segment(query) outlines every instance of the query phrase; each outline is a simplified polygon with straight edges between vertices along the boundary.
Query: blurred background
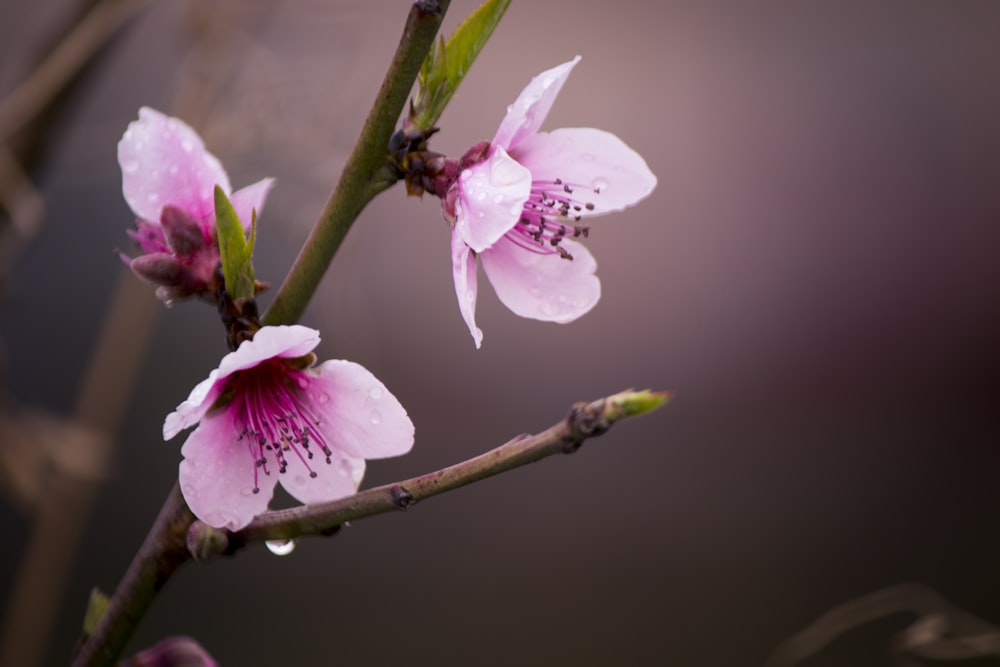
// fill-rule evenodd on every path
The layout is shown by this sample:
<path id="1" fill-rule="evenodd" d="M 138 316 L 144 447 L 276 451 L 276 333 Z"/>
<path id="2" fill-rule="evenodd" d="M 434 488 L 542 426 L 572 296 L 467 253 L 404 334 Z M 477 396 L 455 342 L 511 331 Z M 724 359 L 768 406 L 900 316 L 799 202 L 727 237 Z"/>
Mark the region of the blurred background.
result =
<path id="1" fill-rule="evenodd" d="M 331 539 L 306 539 L 287 557 L 254 546 L 229 560 L 183 567 L 156 602 L 129 647 L 132 653 L 169 635 L 192 634 L 224 665 L 510 665 L 761 665 L 783 641 L 835 606 L 893 585 L 917 581 L 987 623 L 1000 623 L 1000 389 L 1000 185 L 1000 5 L 994 2 L 618 2 L 515 1 L 446 113 L 431 148 L 455 156 L 493 134 L 506 108 L 534 74 L 582 54 L 544 127 L 592 126 L 614 132 L 644 155 L 660 182 L 650 198 L 622 214 L 594 221 L 589 246 L 598 260 L 604 298 L 587 317 L 565 326 L 519 319 L 501 306 L 481 275 L 478 319 L 486 338 L 477 352 L 459 315 L 451 279 L 448 233 L 435 198 L 408 199 L 400 185 L 379 197 L 356 223 L 302 322 L 323 332 L 319 357 L 358 361 L 383 380 L 409 410 L 418 432 L 412 455 L 370 464 L 366 487 L 447 466 L 561 419 L 570 405 L 631 387 L 676 390 L 676 398 L 659 413 L 621 424 L 571 457 L 550 459 L 420 504 L 408 512 L 360 521 Z M 114 5 L 123 27 L 35 128 L 0 112 L 4 208 L 0 284 L 0 406 L 4 480 L 0 590 L 7 646 L 45 635 L 37 664 L 67 664 L 91 587 L 112 592 L 176 477 L 180 443 L 161 440 L 162 420 L 226 353 L 224 333 L 211 309 L 189 302 L 165 310 L 117 259 L 133 221 L 122 195 L 115 144 L 142 104 L 182 117 L 199 130 L 238 188 L 269 175 L 278 179 L 259 224 L 257 277 L 279 284 L 340 172 L 398 41 L 409 2 L 122 2 Z M 7 0 L 0 7 L 0 92 L 8 95 L 76 20 L 76 2 Z M 902 612 L 848 631 L 803 665 L 883 665 L 915 615 Z M 52 623 L 16 629 L 15 599 L 44 603 L 23 568 L 42 557 L 65 561 L 35 575 L 53 598 Z M 478 3 L 454 0 L 443 27 L 447 35 Z M 114 373 L 88 371 L 102 339 Z M 26 179 L 10 166 L 13 154 L 29 167 Z"/>

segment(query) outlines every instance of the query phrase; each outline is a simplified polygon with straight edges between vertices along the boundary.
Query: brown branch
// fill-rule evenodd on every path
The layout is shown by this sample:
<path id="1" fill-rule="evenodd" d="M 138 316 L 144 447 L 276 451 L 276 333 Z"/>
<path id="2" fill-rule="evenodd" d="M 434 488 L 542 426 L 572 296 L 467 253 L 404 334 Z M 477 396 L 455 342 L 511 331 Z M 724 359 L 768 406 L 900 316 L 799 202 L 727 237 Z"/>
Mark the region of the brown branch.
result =
<path id="1" fill-rule="evenodd" d="M 231 534 L 196 522 L 188 541 L 200 559 L 216 555 L 233 553 L 250 542 L 293 539 L 304 535 L 330 535 L 344 523 L 391 511 L 406 510 L 418 501 L 461 487 L 552 455 L 575 452 L 587 439 L 603 434 L 616 421 L 642 414 L 661 406 L 670 398 L 671 393 L 629 390 L 588 403 L 578 403 L 572 407 L 567 417 L 536 435 L 522 435 L 484 454 L 440 470 L 399 482 L 366 490 L 340 500 L 265 513 L 241 530 Z"/>

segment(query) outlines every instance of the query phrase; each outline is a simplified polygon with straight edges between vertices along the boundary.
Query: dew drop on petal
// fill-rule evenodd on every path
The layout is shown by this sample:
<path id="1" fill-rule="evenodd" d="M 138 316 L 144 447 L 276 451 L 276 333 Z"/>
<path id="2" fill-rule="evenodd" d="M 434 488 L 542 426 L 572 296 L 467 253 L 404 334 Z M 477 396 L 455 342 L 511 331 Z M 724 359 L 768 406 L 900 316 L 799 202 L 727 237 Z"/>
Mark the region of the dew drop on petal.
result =
<path id="1" fill-rule="evenodd" d="M 497 193 L 493 198 L 493 200 L 494 204 L 498 204 L 502 203 L 504 199 L 504 195 Z"/>
<path id="2" fill-rule="evenodd" d="M 550 302 L 543 302 L 539 307 L 539 311 L 542 315 L 547 316 L 552 316 L 556 314 L 559 310 L 556 305 Z"/>
<path id="3" fill-rule="evenodd" d="M 379 425 L 382 421 L 382 415 L 380 411 L 376 410 L 372 410 L 369 414 L 369 419 L 372 425 Z"/>
<path id="4" fill-rule="evenodd" d="M 603 179 L 598 179 L 593 182 L 592 186 L 596 193 L 602 191 L 608 187 L 607 181 Z"/>
<path id="5" fill-rule="evenodd" d="M 155 192 L 151 192 L 147 194 L 147 199 L 149 203 L 154 204 L 158 202 L 160 198 L 159 194 Z"/>
<path id="6" fill-rule="evenodd" d="M 477 201 L 481 201 L 485 200 L 487 195 L 485 191 L 478 191 L 475 195 L 475 197 Z"/>
<path id="7" fill-rule="evenodd" d="M 300 376 L 297 381 L 298 386 L 302 389 L 303 389 L 307 388 L 309 384 L 308 380 L 304 377 Z"/>
<path id="8" fill-rule="evenodd" d="M 330 395 L 325 392 L 320 392 L 316 397 L 319 403 L 327 403 L 330 399 Z"/>
<path id="9" fill-rule="evenodd" d="M 191 152 L 194 147 L 192 141 L 186 138 L 181 140 L 181 148 L 186 152 Z"/>
<path id="10" fill-rule="evenodd" d="M 304 486 L 307 482 L 306 478 L 300 475 L 296 475 L 293 479 L 293 483 L 297 486 Z"/>
<path id="11" fill-rule="evenodd" d="M 139 167 L 138 161 L 134 160 L 128 160 L 123 162 L 121 166 L 123 172 L 128 173 L 134 173 L 138 171 Z"/>
<path id="12" fill-rule="evenodd" d="M 255 494 L 253 494 L 253 489 L 251 488 L 245 488 L 240 490 L 240 495 L 243 497 L 250 497 Z"/>
<path id="13" fill-rule="evenodd" d="M 383 389 L 379 385 L 375 385 L 369 388 L 368 393 L 369 397 L 375 400 L 379 400 L 383 397 L 384 393 Z"/>
<path id="14" fill-rule="evenodd" d="M 467 301 L 471 302 L 475 300 L 476 298 L 476 293 L 472 290 L 470 289 L 465 292 L 465 297 Z"/>
<path id="15" fill-rule="evenodd" d="M 175 175 L 178 173 L 179 169 L 177 165 L 173 164 L 169 166 L 168 171 L 171 175 Z"/>
<path id="16" fill-rule="evenodd" d="M 542 295 L 542 291 L 539 286 L 534 286 L 529 289 L 529 293 L 534 297 L 539 297 Z"/>
<path id="17" fill-rule="evenodd" d="M 291 554 L 294 551 L 296 544 L 295 540 L 269 540 L 264 542 L 266 547 L 272 554 L 279 556 L 283 556 Z"/>
<path id="18" fill-rule="evenodd" d="M 460 177 L 461 181 L 467 181 L 473 175 L 467 170 L 461 172 Z"/>

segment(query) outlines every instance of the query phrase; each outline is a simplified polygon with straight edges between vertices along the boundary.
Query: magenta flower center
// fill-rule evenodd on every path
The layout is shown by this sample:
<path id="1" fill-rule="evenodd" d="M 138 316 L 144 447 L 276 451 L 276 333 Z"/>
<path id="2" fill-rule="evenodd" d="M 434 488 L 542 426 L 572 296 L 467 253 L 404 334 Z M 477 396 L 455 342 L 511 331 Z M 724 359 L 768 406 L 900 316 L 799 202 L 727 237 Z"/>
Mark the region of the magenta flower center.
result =
<path id="1" fill-rule="evenodd" d="M 324 456 L 327 464 L 331 463 L 331 449 L 318 428 L 321 421 L 312 408 L 313 401 L 323 402 L 331 400 L 325 393 L 313 396 L 306 393 L 310 384 L 310 377 L 304 372 L 291 368 L 285 360 L 271 359 L 251 368 L 235 373 L 229 381 L 225 394 L 233 397 L 227 409 L 233 411 L 236 439 L 245 441 L 254 463 L 254 493 L 259 493 L 258 476 L 261 471 L 270 476 L 269 458 L 273 458 L 280 473 L 285 473 L 291 456 L 298 457 L 313 479 L 318 476 L 308 462 L 314 458 L 314 450 L 318 449 Z"/>
<path id="2" fill-rule="evenodd" d="M 590 227 L 577 225 L 586 211 L 592 211 L 596 207 L 592 201 L 580 198 L 580 193 L 600 194 L 601 188 L 569 183 L 557 178 L 552 181 L 533 181 L 528 199 L 523 206 L 522 215 L 517 225 L 506 234 L 507 238 L 528 250 L 544 254 L 558 253 L 563 259 L 572 260 L 572 255 L 560 245 L 564 238 L 588 237 Z"/>

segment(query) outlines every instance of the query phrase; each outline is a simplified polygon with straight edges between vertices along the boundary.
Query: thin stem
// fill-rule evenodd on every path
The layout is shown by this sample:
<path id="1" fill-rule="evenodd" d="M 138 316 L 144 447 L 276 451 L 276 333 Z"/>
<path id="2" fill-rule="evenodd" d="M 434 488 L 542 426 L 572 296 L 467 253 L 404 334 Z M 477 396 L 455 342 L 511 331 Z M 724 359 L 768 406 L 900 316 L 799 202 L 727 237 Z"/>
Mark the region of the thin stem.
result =
<path id="1" fill-rule="evenodd" d="M 432 44 L 451 0 L 425 1 L 414 2 L 397 50 L 357 142 L 347 162 L 337 185 L 262 321 L 266 325 L 294 323 L 299 319 L 352 224 L 363 209 L 376 195 L 393 185 L 398 178 L 387 169 L 388 144 L 425 56 Z"/>
<path id="2" fill-rule="evenodd" d="M 76 667 L 108 666 L 115 663 L 152 601 L 178 567 L 191 557 L 186 544 L 187 531 L 195 519 L 180 494 L 179 486 L 175 484 L 146 538 L 125 574 L 93 632 L 83 643 L 72 664 Z"/>
<path id="3" fill-rule="evenodd" d="M 395 510 L 406 510 L 418 501 L 446 492 L 556 454 L 573 453 L 588 439 L 603 434 L 617 421 L 642 414 L 663 405 L 671 396 L 667 392 L 627 391 L 586 403 L 579 403 L 573 406 L 566 418 L 535 435 L 521 435 L 496 448 L 476 457 L 440 470 L 406 480 L 366 490 L 340 500 L 265 513 L 241 530 L 228 535 L 228 542 L 222 531 L 198 525 L 202 545 L 215 547 L 216 554 L 201 550 L 200 557 L 234 552 L 248 543 L 266 540 L 285 540 L 307 535 L 330 535 L 344 523 Z"/>

